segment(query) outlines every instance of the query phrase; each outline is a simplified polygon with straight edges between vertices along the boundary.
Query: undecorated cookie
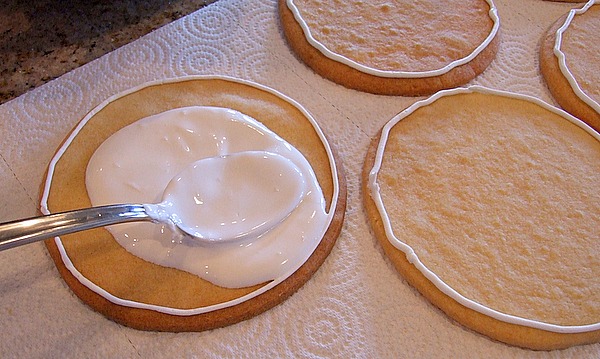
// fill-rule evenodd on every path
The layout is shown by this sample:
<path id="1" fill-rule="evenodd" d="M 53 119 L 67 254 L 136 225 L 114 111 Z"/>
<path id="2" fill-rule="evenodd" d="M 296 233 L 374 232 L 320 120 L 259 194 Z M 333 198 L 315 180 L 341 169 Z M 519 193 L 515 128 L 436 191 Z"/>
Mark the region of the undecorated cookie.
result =
<path id="1" fill-rule="evenodd" d="M 572 10 L 566 15 L 557 20 L 548 30 L 542 41 L 540 51 L 540 69 L 550 91 L 557 103 L 567 111 L 585 122 L 596 130 L 600 132 L 600 62 L 597 58 L 600 48 L 598 37 L 600 33 L 600 4 L 596 1 L 590 1 L 581 8 Z"/>
<path id="2" fill-rule="evenodd" d="M 399 1 L 279 0 L 279 12 L 282 26 L 290 47 L 315 72 L 332 81 L 350 88 L 377 94 L 411 96 L 428 95 L 442 89 L 452 88 L 466 83 L 484 71 L 496 55 L 499 39 L 499 20 L 492 0 L 412 1 Z"/>
<path id="3" fill-rule="evenodd" d="M 474 87 L 439 93 L 404 110 L 385 125 L 366 155 L 363 176 L 364 203 L 373 231 L 388 257 L 403 277 L 435 305 L 461 324 L 493 339 L 517 346 L 547 350 L 600 341 L 600 191 L 600 136 L 577 119 L 536 99 Z"/>

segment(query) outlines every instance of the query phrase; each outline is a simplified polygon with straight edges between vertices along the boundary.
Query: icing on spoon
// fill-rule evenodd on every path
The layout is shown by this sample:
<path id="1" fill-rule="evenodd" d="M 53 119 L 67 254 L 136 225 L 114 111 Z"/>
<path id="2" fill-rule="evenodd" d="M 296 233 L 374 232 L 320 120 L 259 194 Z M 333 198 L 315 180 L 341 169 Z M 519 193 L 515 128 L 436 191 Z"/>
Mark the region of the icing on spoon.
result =
<path id="1" fill-rule="evenodd" d="M 290 160 L 280 155 L 263 151 L 248 151 L 233 154 L 202 159 L 187 167 L 172 179 L 166 187 L 163 197 L 163 202 L 157 205 L 147 205 L 147 211 L 151 217 L 163 222 L 170 221 L 186 233 L 198 239 L 211 242 L 245 238 L 249 236 L 256 237 L 272 228 L 288 216 L 300 202 L 304 195 L 305 183 L 300 169 Z"/>
<path id="2" fill-rule="evenodd" d="M 306 184 L 299 168 L 290 160 L 280 155 L 264 151 L 247 151 L 223 156 L 204 158 L 189 165 L 171 180 L 164 191 L 162 203 L 156 204 L 126 204 L 103 206 L 14 221 L 0 225 L 0 250 L 6 249 L 74 232 L 120 223 L 136 221 L 159 221 L 175 227 L 198 240 L 208 242 L 236 240 L 249 236 L 258 237 L 282 221 L 297 207 L 304 195 Z"/>

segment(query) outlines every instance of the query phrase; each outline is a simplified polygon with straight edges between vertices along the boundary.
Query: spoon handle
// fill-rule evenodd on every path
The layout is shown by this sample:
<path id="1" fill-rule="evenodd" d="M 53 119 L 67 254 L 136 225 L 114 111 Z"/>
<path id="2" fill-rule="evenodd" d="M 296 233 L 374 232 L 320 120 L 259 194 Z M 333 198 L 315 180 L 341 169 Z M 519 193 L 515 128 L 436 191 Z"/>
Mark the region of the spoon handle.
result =
<path id="1" fill-rule="evenodd" d="M 47 215 L 0 224 L 0 251 L 61 235 L 114 224 L 136 221 L 152 221 L 142 204 L 120 204 L 95 207 Z"/>

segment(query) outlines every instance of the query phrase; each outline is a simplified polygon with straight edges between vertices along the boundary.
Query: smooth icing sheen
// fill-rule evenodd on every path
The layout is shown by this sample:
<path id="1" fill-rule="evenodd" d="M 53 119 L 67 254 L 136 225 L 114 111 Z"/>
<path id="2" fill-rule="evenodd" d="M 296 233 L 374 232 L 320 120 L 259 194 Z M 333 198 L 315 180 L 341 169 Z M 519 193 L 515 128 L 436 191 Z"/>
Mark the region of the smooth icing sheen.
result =
<path id="1" fill-rule="evenodd" d="M 389 134 L 393 127 L 405 117 L 423 107 L 433 103 L 441 97 L 474 92 L 500 95 L 532 102 L 549 111 L 555 113 L 582 128 L 593 136 L 596 140 L 600 141 L 600 135 L 584 123 L 567 113 L 553 107 L 538 99 L 528 96 L 489 89 L 477 86 L 472 86 L 468 88 L 460 88 L 441 91 L 429 98 L 415 103 L 403 111 L 386 124 L 382 130 L 380 141 L 378 145 L 373 166 L 369 174 L 368 185 L 371 196 L 381 217 L 387 238 L 394 247 L 405 253 L 407 260 L 411 263 L 442 292 L 464 306 L 491 317 L 506 322 L 561 333 L 574 333 L 591 331 L 600 329 L 600 323 L 585 325 L 577 325 L 569 326 L 552 324 L 503 313 L 481 304 L 464 296 L 451 287 L 423 263 L 413 248 L 404 242 L 395 235 L 390 218 L 383 201 L 378 182 L 378 175 L 382 165 L 384 152 Z"/>
<path id="2" fill-rule="evenodd" d="M 263 151 L 248 151 L 238 153 L 201 159 L 188 166 L 174 177 L 167 186 L 161 204 L 145 204 L 146 210 L 151 217 L 161 222 L 170 221 L 186 233 L 200 240 L 214 242 L 241 239 L 264 234 L 282 221 L 291 213 L 304 197 L 306 184 L 301 171 L 292 161 L 280 155 Z"/>
<path id="3" fill-rule="evenodd" d="M 238 298 L 217 304 L 201 307 L 185 309 L 139 302 L 114 295 L 89 279 L 77 269 L 64 246 L 60 237 L 55 237 L 55 243 L 65 267 L 82 285 L 111 302 L 123 306 L 151 310 L 177 316 L 188 316 L 211 312 L 237 305 L 256 297 L 272 289 L 284 281 L 290 276 L 303 264 L 305 260 L 298 260 L 295 266 L 289 265 L 287 271 L 271 281 L 248 294 Z M 275 96 L 295 108 L 304 116 L 319 139 L 327 156 L 329 168 L 331 172 L 332 188 L 331 201 L 328 208 L 326 222 L 320 233 L 316 242 L 320 242 L 333 218 L 336 210 L 340 188 L 335 159 L 331 148 L 324 134 L 310 113 L 294 100 L 275 90 L 255 83 L 225 76 L 187 76 L 186 80 L 196 80 L 209 81 L 216 80 L 242 84 Z M 43 214 L 52 214 L 48 206 L 48 202 L 56 167 L 62 157 L 82 130 L 94 116 L 116 100 L 150 86 L 164 85 L 181 82 L 179 78 L 156 81 L 144 84 L 113 96 L 105 100 L 83 118 L 58 150 L 50 162 L 40 203 L 40 209 Z M 220 142 L 213 138 L 215 146 Z M 313 248 L 319 243 L 312 243 Z M 231 151 L 236 148 L 228 146 Z M 261 124 L 259 128 L 265 128 Z M 146 149 L 151 147 L 144 145 Z M 265 131 L 271 133 L 270 129 Z"/>
<path id="4" fill-rule="evenodd" d="M 459 66 L 469 63 L 491 43 L 499 31 L 500 23 L 496 7 L 493 0 L 486 0 L 490 8 L 488 14 L 493 24 L 492 28 L 486 38 L 469 54 L 465 57 L 457 59 L 448 63 L 444 66 L 440 68 L 423 71 L 403 71 L 383 70 L 368 66 L 332 50 L 314 37 L 309 26 L 294 1 L 295 0 L 287 0 L 287 5 L 296 20 L 302 29 L 307 41 L 315 48 L 321 52 L 324 56 L 353 68 L 361 72 L 372 75 L 387 78 L 422 78 L 442 75 Z M 395 5 L 386 4 L 382 4 L 382 11 L 386 12 Z M 441 13 L 440 16 L 445 16 Z M 365 39 L 360 39 L 359 42 Z"/>
<path id="5" fill-rule="evenodd" d="M 118 131 L 106 140 L 95 152 L 88 165 L 86 180 L 89 196 L 93 205 L 116 203 L 160 203 L 166 187 L 165 206 L 188 226 L 199 226 L 203 236 L 215 239 L 212 243 L 205 243 L 187 236 L 174 236 L 168 224 L 142 223 L 124 224 L 108 228 L 116 240 L 131 253 L 146 260 L 163 266 L 177 268 L 197 275 L 217 285 L 234 288 L 245 287 L 270 281 L 300 267 L 316 248 L 328 224 L 324 197 L 309 163 L 299 151 L 256 120 L 234 110 L 211 107 L 189 107 L 172 110 L 142 119 Z M 184 187 L 173 184 L 166 188 L 172 179 L 186 178 Z M 208 203 L 208 212 L 195 202 L 217 201 L 223 204 Z M 242 225 L 241 233 L 238 221 L 254 222 L 250 227 Z M 195 169 L 210 171 L 208 175 L 194 174 Z M 218 238 L 242 237 L 235 240 L 218 241 Z M 190 187 L 197 193 L 189 198 Z M 222 231 L 219 224 L 227 221 Z M 255 226 L 264 230 L 254 231 Z M 249 230 L 253 235 L 245 235 Z"/>

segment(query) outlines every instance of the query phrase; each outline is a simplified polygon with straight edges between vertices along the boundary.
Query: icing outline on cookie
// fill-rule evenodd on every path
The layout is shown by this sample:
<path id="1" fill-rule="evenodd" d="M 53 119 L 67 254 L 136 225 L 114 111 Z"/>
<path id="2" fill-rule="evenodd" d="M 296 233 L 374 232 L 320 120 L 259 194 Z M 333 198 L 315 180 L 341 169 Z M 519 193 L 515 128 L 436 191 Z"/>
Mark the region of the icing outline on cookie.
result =
<path id="1" fill-rule="evenodd" d="M 384 205 L 379 189 L 377 178 L 382 163 L 383 155 L 389 133 L 394 126 L 403 119 L 421 107 L 429 105 L 442 97 L 460 94 L 477 93 L 498 95 L 531 102 L 562 117 L 586 131 L 595 139 L 600 142 L 600 134 L 593 130 L 589 125 L 560 109 L 554 107 L 539 99 L 530 96 L 473 85 L 473 86 L 440 91 L 427 99 L 416 102 L 392 118 L 383 128 L 376 152 L 373 167 L 369 173 L 368 184 L 369 192 L 381 218 L 386 237 L 393 246 L 404 253 L 408 261 L 439 290 L 452 299 L 464 306 L 477 312 L 501 321 L 558 333 L 578 333 L 594 331 L 600 329 L 600 322 L 592 324 L 571 326 L 552 324 L 503 313 L 483 305 L 462 295 L 443 281 L 440 277 L 428 268 L 419 258 L 411 246 L 403 242 L 394 235 L 391 222 Z"/>
<path id="2" fill-rule="evenodd" d="M 500 22 L 497 12 L 497 8 L 492 0 L 486 0 L 490 8 L 488 14 L 493 23 L 492 29 L 484 41 L 475 48 L 475 50 L 466 57 L 451 62 L 445 66 L 436 70 L 424 71 L 399 71 L 381 70 L 367 66 L 361 64 L 342 55 L 333 52 L 313 37 L 309 28 L 299 11 L 293 0 L 286 0 L 287 6 L 291 11 L 295 19 L 302 29 L 308 42 L 325 56 L 330 59 L 339 62 L 366 74 L 387 78 L 424 78 L 442 75 L 459 66 L 469 63 L 488 46 L 498 33 Z"/>
<path id="3" fill-rule="evenodd" d="M 332 149 L 323 132 L 314 118 L 305 108 L 296 101 L 276 90 L 257 83 L 228 76 L 211 76 L 195 75 L 148 82 L 112 96 L 107 99 L 93 109 L 80 121 L 61 146 L 50 162 L 40 204 L 40 211 L 44 214 L 50 214 L 48 207 L 48 200 L 54 172 L 57 163 L 78 134 L 91 118 L 113 101 L 148 87 L 187 81 L 208 80 L 218 80 L 227 81 L 244 85 L 263 91 L 276 96 L 298 109 L 309 122 L 321 141 L 329 160 L 333 189 L 331 202 L 327 214 L 327 220 L 323 235 L 329 228 L 333 220 L 339 197 L 340 187 L 337 168 Z M 268 291 L 284 281 L 300 268 L 305 262 L 287 272 L 254 291 L 235 299 L 225 302 L 198 308 L 188 309 L 182 309 L 144 303 L 121 298 L 114 295 L 92 282 L 76 269 L 58 236 L 54 240 L 64 265 L 77 280 L 92 291 L 115 304 L 128 307 L 152 310 L 161 313 L 180 316 L 189 316 L 211 312 L 217 310 L 234 306 L 256 297 Z"/>
<path id="4" fill-rule="evenodd" d="M 558 60 L 560 70 L 569 83 L 576 96 L 592 108 L 597 112 L 600 113 L 600 104 L 595 100 L 589 96 L 582 90 L 574 76 L 566 64 L 566 54 L 561 50 L 563 33 L 567 30 L 572 21 L 576 15 L 584 14 L 588 9 L 597 4 L 596 0 L 589 0 L 582 8 L 570 10 L 564 23 L 556 32 L 556 37 L 553 51 Z"/>

